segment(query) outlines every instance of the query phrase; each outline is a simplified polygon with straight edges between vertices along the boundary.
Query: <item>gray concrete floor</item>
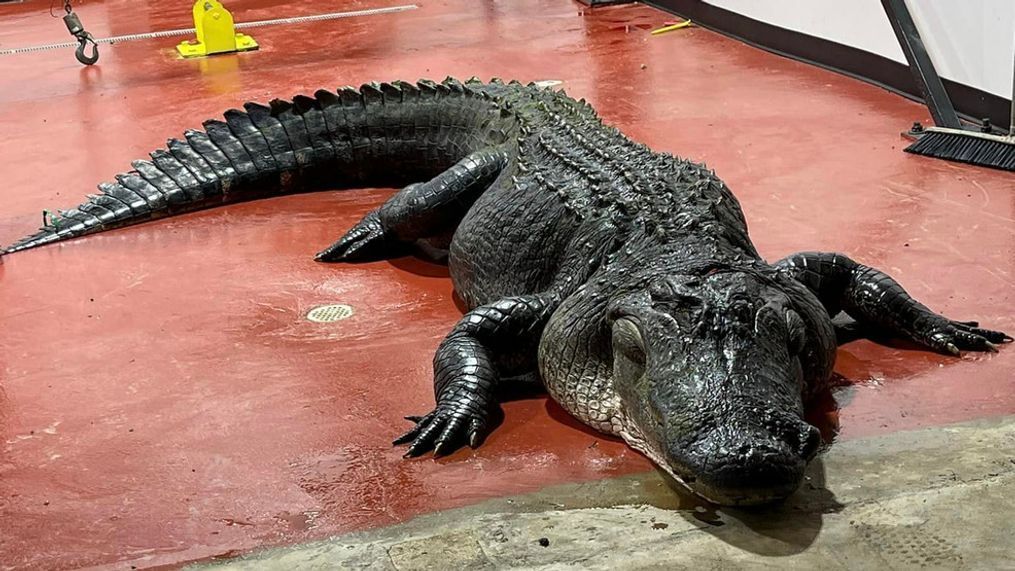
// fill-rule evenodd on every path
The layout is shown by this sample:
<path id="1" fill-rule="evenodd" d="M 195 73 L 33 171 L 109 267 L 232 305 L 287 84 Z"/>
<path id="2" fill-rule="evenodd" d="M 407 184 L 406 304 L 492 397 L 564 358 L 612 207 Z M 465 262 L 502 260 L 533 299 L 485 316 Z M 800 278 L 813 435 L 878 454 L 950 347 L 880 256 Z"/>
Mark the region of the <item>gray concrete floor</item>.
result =
<path id="1" fill-rule="evenodd" d="M 448 569 L 786 569 L 1015 569 L 1015 416 L 835 444 L 812 464 L 803 488 L 782 506 L 758 511 L 714 509 L 677 490 L 659 473 L 548 488 L 538 493 L 489 501 L 465 508 L 425 515 L 403 524 L 294 547 L 268 550 L 211 566 L 219 569 Z"/>

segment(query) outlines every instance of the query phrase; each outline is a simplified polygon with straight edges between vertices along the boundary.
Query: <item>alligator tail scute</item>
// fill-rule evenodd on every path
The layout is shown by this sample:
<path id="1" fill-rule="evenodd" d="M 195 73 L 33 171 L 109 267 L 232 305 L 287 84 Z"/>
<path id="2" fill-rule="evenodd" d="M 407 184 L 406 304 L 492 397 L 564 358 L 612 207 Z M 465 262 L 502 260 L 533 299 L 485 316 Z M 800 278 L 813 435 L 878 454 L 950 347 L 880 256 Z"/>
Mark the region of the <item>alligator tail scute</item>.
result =
<path id="1" fill-rule="evenodd" d="M 423 80 L 417 83 L 399 82 L 366 84 L 359 88 L 343 87 L 334 92 L 319 89 L 313 96 L 297 95 L 291 100 L 271 100 L 267 105 L 251 102 L 225 112 L 222 119 L 205 120 L 202 130 L 187 130 L 182 138 L 169 139 L 165 148 L 152 151 L 149 159 L 132 162 L 133 170 L 115 176 L 115 181 L 98 184 L 99 192 L 75 208 L 59 211 L 35 233 L 0 251 L 11 253 L 85 235 L 233 201 L 302 191 L 334 184 L 367 182 L 373 174 L 369 158 L 417 151 L 436 142 L 434 133 L 443 127 L 438 104 L 421 110 L 416 105 L 436 102 L 449 94 L 470 94 L 468 87 L 454 80 L 441 83 Z M 432 148 L 427 150 L 433 162 L 448 162 L 434 159 Z"/>

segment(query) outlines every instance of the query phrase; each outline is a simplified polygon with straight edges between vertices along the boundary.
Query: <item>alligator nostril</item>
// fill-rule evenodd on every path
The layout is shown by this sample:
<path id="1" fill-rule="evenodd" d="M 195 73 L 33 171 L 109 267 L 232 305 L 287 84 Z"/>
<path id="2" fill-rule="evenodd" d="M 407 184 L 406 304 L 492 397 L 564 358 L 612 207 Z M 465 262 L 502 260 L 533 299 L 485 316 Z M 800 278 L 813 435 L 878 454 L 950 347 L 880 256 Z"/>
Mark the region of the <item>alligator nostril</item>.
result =
<path id="1" fill-rule="evenodd" d="M 801 432 L 799 452 L 802 457 L 808 461 L 814 457 L 821 443 L 821 436 L 819 431 L 815 426 L 807 425 Z"/>

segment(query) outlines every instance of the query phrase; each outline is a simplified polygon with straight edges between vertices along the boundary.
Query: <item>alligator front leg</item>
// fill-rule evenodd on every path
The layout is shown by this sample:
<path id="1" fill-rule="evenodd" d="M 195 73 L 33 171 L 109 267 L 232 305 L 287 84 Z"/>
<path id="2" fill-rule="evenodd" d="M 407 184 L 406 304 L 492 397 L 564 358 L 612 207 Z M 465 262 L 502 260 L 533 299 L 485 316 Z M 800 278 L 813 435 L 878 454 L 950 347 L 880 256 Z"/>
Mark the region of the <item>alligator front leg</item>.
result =
<path id="1" fill-rule="evenodd" d="M 506 298 L 477 308 L 465 315 L 441 344 L 436 353 L 434 363 L 436 409 L 422 418 L 409 417 L 417 426 L 393 442 L 397 445 L 412 442 L 406 457 L 418 456 L 432 449 L 436 457 L 449 453 L 467 441 L 474 449 L 489 431 L 490 414 L 498 407 L 495 389 L 501 378 L 535 370 L 538 344 L 543 329 L 560 300 L 554 294 L 537 294 Z"/>
<path id="2" fill-rule="evenodd" d="M 328 262 L 349 261 L 367 261 L 387 258 L 402 251 L 407 243 L 444 234 L 454 229 L 474 202 L 493 182 L 508 163 L 507 154 L 501 149 L 485 149 L 469 155 L 428 182 L 409 185 L 394 195 L 378 209 L 369 213 L 338 241 L 317 255 L 316 260 Z"/>
<path id="3" fill-rule="evenodd" d="M 911 297 L 900 284 L 882 271 L 860 264 L 841 254 L 818 252 L 802 252 L 776 262 L 776 266 L 787 270 L 816 294 L 832 317 L 843 310 L 864 327 L 869 327 L 910 340 L 942 353 L 959 355 L 961 350 L 996 351 L 996 343 L 1011 342 L 1013 338 L 1002 332 L 979 328 L 978 323 L 954 321 L 934 312 Z"/>

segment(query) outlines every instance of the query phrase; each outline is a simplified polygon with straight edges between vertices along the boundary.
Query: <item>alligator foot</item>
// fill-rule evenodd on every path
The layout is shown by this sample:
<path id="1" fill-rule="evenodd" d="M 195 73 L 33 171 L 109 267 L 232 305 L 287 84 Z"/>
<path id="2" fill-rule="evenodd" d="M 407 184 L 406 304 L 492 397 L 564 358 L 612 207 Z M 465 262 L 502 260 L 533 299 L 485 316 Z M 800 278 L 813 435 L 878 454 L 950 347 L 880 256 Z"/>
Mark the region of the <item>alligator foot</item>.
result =
<path id="1" fill-rule="evenodd" d="M 336 242 L 316 255 L 315 260 L 325 262 L 353 262 L 374 261 L 390 257 L 392 247 L 397 242 L 389 238 L 381 222 L 378 211 L 376 210 L 369 213 Z"/>
<path id="2" fill-rule="evenodd" d="M 951 320 L 941 315 L 928 312 L 924 319 L 924 323 L 917 326 L 918 330 L 914 332 L 913 337 L 922 341 L 930 348 L 942 353 L 957 355 L 963 350 L 997 352 L 997 344 L 1013 342 L 1013 338 L 1003 332 L 979 328 L 976 321 L 963 322 Z"/>
<path id="3" fill-rule="evenodd" d="M 522 373 L 536 370 L 536 359 L 540 333 L 559 303 L 559 297 L 551 292 L 506 298 L 473 309 L 460 320 L 438 348 L 434 361 L 434 376 L 437 405 L 435 410 L 422 418 L 409 418 L 417 423 L 414 428 L 394 441 L 395 445 L 411 443 L 405 457 L 416 457 L 432 449 L 435 456 L 447 455 L 466 443 L 475 449 L 492 428 L 491 418 L 500 411 L 497 387 L 523 379 Z"/>
<path id="4" fill-rule="evenodd" d="M 393 445 L 411 444 L 404 457 L 408 458 L 417 457 L 433 449 L 435 458 L 449 454 L 467 442 L 472 449 L 478 447 L 489 431 L 488 415 L 475 408 L 474 403 L 466 401 L 460 401 L 453 404 L 439 405 L 437 409 L 422 417 L 410 416 L 405 418 L 416 423 L 412 429 L 393 441 Z"/>
<path id="5" fill-rule="evenodd" d="M 835 315 L 841 309 L 858 322 L 858 326 L 877 333 L 885 333 L 907 339 L 940 353 L 958 356 L 962 350 L 997 352 L 997 344 L 1012 342 L 1012 337 L 1002 332 L 979 328 L 979 323 L 956 321 L 936 313 L 910 296 L 898 282 L 880 270 L 856 262 L 842 254 L 818 252 L 802 252 L 778 261 L 775 265 L 788 271 L 816 294 L 831 315 Z"/>

